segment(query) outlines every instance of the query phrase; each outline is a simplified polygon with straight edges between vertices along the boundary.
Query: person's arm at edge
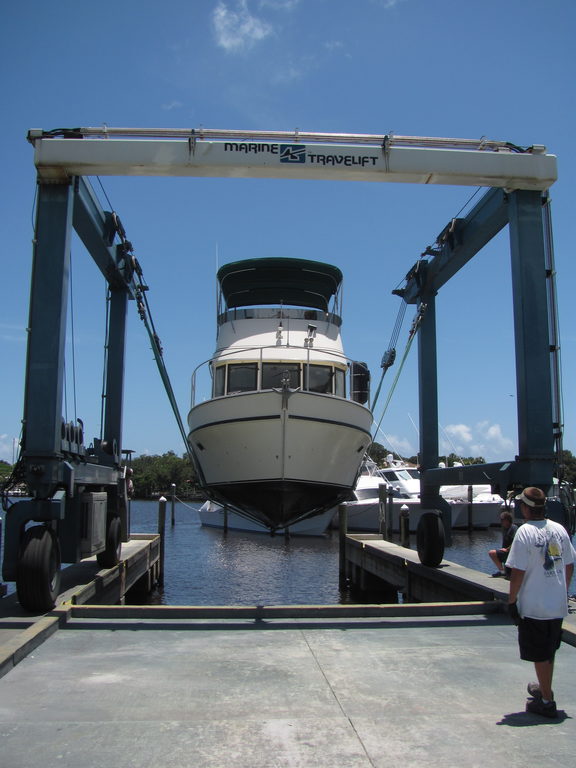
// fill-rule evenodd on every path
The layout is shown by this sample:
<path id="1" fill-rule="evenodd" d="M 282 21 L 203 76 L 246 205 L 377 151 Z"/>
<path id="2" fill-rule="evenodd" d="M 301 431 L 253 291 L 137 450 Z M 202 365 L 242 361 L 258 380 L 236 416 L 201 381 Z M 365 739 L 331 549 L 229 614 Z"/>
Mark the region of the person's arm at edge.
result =
<path id="1" fill-rule="evenodd" d="M 574 565 L 575 564 L 571 563 L 565 566 L 565 571 L 566 587 L 568 591 L 571 582 L 574 570 Z"/>
<path id="2" fill-rule="evenodd" d="M 511 604 L 515 603 L 517 600 L 518 593 L 522 584 L 525 575 L 525 571 L 515 568 L 511 568 L 510 583 L 509 598 L 508 602 Z"/>

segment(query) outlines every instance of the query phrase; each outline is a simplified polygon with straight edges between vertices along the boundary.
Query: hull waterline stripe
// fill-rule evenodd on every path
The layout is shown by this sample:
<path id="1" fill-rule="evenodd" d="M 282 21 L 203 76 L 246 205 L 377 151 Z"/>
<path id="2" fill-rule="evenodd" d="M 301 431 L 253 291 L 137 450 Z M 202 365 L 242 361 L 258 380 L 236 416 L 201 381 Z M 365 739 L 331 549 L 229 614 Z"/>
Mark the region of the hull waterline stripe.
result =
<path id="1" fill-rule="evenodd" d="M 312 422 L 331 424 L 331 425 L 340 426 L 359 431 L 371 438 L 371 434 L 370 431 L 366 430 L 361 427 L 345 422 L 338 421 L 330 419 L 323 419 L 315 417 L 300 416 L 294 415 L 290 415 L 287 417 L 291 420 L 313 421 Z"/>
<path id="2" fill-rule="evenodd" d="M 255 421 L 278 420 L 282 417 L 278 415 L 271 416 L 245 417 L 210 422 L 199 426 L 190 431 L 190 436 L 200 430 L 215 426 L 219 426 L 227 424 L 252 422 Z M 354 430 L 359 431 L 368 436 L 371 437 L 370 431 L 349 423 L 328 419 L 324 419 L 313 417 L 289 415 L 289 420 L 294 420 L 307 421 L 345 427 Z"/>
<path id="3" fill-rule="evenodd" d="M 210 422 L 199 426 L 191 430 L 189 434 L 193 434 L 199 430 L 214 426 L 218 426 L 226 424 L 271 420 L 280 420 L 281 416 L 279 415 L 268 415 L 266 416 L 261 416 L 247 417 L 228 419 Z"/>

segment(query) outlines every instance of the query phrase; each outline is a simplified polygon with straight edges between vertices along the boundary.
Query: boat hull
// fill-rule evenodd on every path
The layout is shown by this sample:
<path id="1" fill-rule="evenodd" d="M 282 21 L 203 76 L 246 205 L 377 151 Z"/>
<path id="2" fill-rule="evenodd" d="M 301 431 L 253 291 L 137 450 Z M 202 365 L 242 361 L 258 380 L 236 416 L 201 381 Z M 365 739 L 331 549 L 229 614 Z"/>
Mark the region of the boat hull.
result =
<path id="1" fill-rule="evenodd" d="M 376 498 L 372 500 L 346 502 L 347 514 L 347 526 L 350 531 L 381 533 L 381 515 L 379 502 Z M 499 525 L 500 503 L 496 502 L 475 502 L 472 506 L 472 527 L 476 530 L 484 530 L 492 526 Z M 419 499 L 395 499 L 391 511 L 391 531 L 399 532 L 399 512 L 402 506 L 406 505 L 409 510 L 409 532 L 416 533 L 422 512 Z M 452 529 L 468 529 L 468 503 L 450 502 L 452 521 Z M 337 510 L 334 510 L 333 527 L 337 527 Z"/>
<path id="2" fill-rule="evenodd" d="M 199 510 L 199 516 L 203 526 L 208 527 L 254 533 L 270 533 L 270 529 L 257 521 L 247 518 L 231 509 L 225 510 L 223 506 L 212 501 L 206 501 Z M 325 536 L 332 517 L 332 510 L 327 510 L 322 513 L 302 520 L 289 527 L 279 529 L 275 532 L 281 535 L 286 534 L 300 536 Z"/>
<path id="3" fill-rule="evenodd" d="M 371 412 L 362 405 L 341 398 L 297 390 L 272 390 L 231 395 L 207 401 L 193 408 L 189 416 L 189 440 L 199 468 L 201 484 L 211 499 L 232 506 L 271 529 L 283 528 L 307 517 L 318 514 L 348 498 L 355 483 L 364 453 L 370 443 Z"/>

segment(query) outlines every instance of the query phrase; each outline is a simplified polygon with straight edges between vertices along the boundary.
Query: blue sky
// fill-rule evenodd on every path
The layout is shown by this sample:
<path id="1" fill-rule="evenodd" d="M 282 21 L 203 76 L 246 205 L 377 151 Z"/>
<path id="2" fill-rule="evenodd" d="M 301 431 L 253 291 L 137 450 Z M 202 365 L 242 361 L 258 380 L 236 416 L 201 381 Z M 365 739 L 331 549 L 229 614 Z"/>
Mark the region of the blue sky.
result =
<path id="1" fill-rule="evenodd" d="M 21 426 L 35 178 L 32 147 L 25 140 L 28 129 L 102 125 L 139 127 L 256 129 L 488 138 L 524 145 L 543 144 L 558 157 L 559 178 L 552 191 L 564 388 L 565 446 L 576 453 L 575 413 L 570 386 L 575 377 L 574 208 L 575 62 L 576 4 L 569 0 L 485 0 L 481 4 L 458 0 L 187 0 L 102 0 L 94 4 L 65 0 L 52 4 L 31 0 L 24 4 L 0 3 L 0 63 L 3 74 L 1 163 L 2 299 L 0 306 L 2 393 L 0 400 L 0 457 L 10 461 Z M 150 287 L 148 297 L 183 418 L 189 409 L 191 371 L 211 354 L 215 340 L 215 272 L 218 264 L 251 257 L 280 256 L 324 260 L 338 265 L 345 275 L 343 336 L 348 356 L 368 362 L 376 382 L 401 302 L 390 294 L 424 250 L 469 200 L 474 188 L 316 181 L 137 178 L 102 177 L 103 188 L 123 222 Z M 496 460 L 513 458 L 518 449 L 508 231 L 503 232 L 440 291 L 437 301 L 440 424 L 444 450 Z M 124 445 L 142 454 L 184 449 L 154 364 L 145 331 L 131 302 L 129 309 Z M 99 436 L 104 320 L 104 282 L 79 243 L 74 241 L 72 256 L 77 416 L 83 419 L 88 437 Z M 405 455 L 416 453 L 418 400 L 415 345 L 382 424 L 391 446 Z M 68 356 L 68 418 L 74 418 L 71 351 Z M 409 306 L 398 347 L 403 351 L 414 308 Z M 98 181 L 92 180 L 106 206 Z"/>

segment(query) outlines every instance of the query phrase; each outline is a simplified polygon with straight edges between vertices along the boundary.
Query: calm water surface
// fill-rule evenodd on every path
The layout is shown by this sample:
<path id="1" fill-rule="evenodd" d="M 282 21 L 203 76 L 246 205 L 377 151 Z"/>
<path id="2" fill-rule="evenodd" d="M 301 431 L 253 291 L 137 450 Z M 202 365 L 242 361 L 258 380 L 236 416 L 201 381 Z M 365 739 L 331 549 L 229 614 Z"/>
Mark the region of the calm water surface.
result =
<path id="1" fill-rule="evenodd" d="M 226 535 L 221 531 L 201 526 L 198 513 L 200 504 L 175 503 L 175 525 L 171 527 L 171 505 L 168 501 L 166 512 L 164 592 L 155 599 L 163 604 L 175 605 L 333 604 L 347 601 L 347 595 L 340 592 L 338 584 L 338 567 L 339 547 L 337 530 L 324 537 L 293 537 L 287 540 L 283 537 L 230 531 Z M 453 533 L 453 546 L 445 549 L 445 559 L 488 573 L 494 570 L 486 552 L 501 542 L 500 530 L 496 528 L 483 531 Z M 131 532 L 157 532 L 158 502 L 133 501 L 131 505 Z M 416 548 L 414 536 L 410 547 Z"/>

